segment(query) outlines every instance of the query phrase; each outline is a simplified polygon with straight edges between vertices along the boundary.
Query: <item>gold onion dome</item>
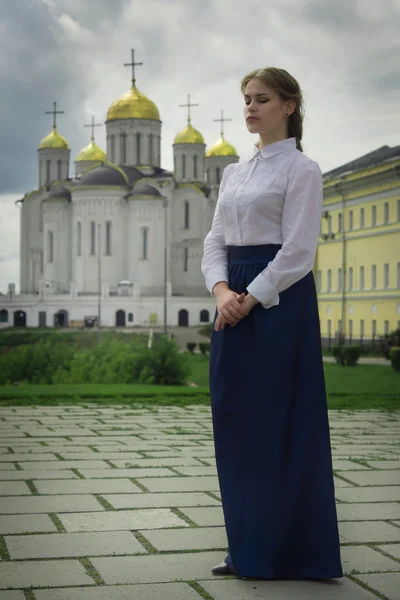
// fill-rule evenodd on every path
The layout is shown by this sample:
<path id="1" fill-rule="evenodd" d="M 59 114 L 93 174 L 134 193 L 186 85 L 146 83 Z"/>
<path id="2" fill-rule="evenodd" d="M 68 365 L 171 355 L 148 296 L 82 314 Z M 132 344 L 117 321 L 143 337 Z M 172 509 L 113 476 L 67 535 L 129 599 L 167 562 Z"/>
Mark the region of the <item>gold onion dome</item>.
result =
<path id="1" fill-rule="evenodd" d="M 100 161 L 102 162 L 106 160 L 106 155 L 105 151 L 100 148 L 92 139 L 89 144 L 81 150 L 76 159 L 76 162 L 91 161 Z"/>
<path id="2" fill-rule="evenodd" d="M 201 133 L 192 126 L 190 121 L 185 128 L 180 132 L 176 136 L 174 142 L 176 144 L 204 144 L 204 139 Z"/>
<path id="3" fill-rule="evenodd" d="M 227 142 L 222 135 L 221 137 L 206 153 L 206 157 L 223 156 L 238 156 L 236 149 L 228 142 Z"/>
<path id="4" fill-rule="evenodd" d="M 61 135 L 57 131 L 54 126 L 51 133 L 44 138 L 40 143 L 39 149 L 53 148 L 56 149 L 70 149 L 67 140 Z"/>
<path id="5" fill-rule="evenodd" d="M 130 90 L 121 97 L 113 102 L 110 107 L 107 114 L 107 120 L 128 119 L 143 119 L 160 120 L 160 117 L 158 109 L 156 105 L 136 88 L 134 83 L 130 89 Z"/>

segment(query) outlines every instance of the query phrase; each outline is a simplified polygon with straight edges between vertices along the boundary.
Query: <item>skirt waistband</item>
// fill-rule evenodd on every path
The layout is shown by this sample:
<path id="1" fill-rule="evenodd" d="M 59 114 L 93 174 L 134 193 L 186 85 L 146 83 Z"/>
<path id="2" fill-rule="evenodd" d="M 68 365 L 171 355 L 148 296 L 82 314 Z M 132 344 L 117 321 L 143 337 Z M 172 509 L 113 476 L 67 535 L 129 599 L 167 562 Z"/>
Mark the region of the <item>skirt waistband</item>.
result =
<path id="1" fill-rule="evenodd" d="M 263 264 L 272 260 L 280 249 L 282 248 L 282 244 L 268 244 L 264 245 L 242 246 L 226 246 L 227 250 L 228 264 L 256 264 L 258 263 Z"/>

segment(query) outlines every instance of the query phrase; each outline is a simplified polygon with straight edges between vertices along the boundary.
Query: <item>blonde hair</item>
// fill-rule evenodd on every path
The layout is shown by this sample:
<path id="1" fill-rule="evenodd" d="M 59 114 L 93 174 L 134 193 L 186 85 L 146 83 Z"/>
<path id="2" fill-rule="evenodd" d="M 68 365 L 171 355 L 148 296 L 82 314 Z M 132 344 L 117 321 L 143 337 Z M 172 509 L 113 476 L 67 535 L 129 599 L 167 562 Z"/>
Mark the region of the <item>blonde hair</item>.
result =
<path id="1" fill-rule="evenodd" d="M 289 116 L 288 127 L 288 136 L 296 138 L 296 146 L 298 150 L 303 151 L 302 145 L 303 125 L 304 113 L 302 92 L 299 84 L 296 79 L 283 69 L 274 67 L 266 67 L 268 68 L 257 69 L 244 76 L 241 82 L 241 92 L 244 94 L 246 87 L 250 80 L 254 79 L 258 79 L 276 92 L 283 101 L 288 100 L 295 100 L 296 104 L 294 112 Z"/>

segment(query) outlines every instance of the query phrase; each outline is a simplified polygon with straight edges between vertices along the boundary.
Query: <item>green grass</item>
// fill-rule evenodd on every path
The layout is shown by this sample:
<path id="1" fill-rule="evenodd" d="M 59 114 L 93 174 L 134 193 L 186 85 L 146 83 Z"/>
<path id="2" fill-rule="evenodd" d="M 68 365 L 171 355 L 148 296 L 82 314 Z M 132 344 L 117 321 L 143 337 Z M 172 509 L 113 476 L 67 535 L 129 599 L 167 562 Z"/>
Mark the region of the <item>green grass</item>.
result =
<path id="1" fill-rule="evenodd" d="M 100 384 L 54 385 L 28 385 L 0 387 L 0 405 L 68 404 L 82 402 L 94 402 L 102 404 L 126 404 L 169 405 L 183 406 L 194 404 L 202 404 L 209 405 L 208 371 L 209 359 L 197 354 L 188 356 L 193 372 L 189 380 L 201 387 L 177 386 L 168 386 Z M 354 367 L 344 367 L 335 364 L 325 363 L 324 367 L 329 409 L 375 409 L 400 410 L 400 375 L 387 366 L 361 365 Z"/>

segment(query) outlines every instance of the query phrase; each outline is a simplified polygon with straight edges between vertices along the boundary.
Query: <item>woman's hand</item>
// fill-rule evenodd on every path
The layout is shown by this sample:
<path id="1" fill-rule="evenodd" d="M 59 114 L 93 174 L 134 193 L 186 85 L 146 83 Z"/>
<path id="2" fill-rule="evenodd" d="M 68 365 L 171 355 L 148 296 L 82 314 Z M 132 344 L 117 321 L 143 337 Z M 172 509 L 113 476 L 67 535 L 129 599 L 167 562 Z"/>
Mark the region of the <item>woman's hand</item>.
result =
<path id="1" fill-rule="evenodd" d="M 248 315 L 252 309 L 258 302 L 252 294 L 245 295 L 245 293 L 239 294 L 229 289 L 227 285 L 216 291 L 215 295 L 217 299 L 217 306 L 218 314 L 215 325 L 215 330 L 218 331 L 222 329 L 227 325 L 234 327 L 241 319 Z"/>

